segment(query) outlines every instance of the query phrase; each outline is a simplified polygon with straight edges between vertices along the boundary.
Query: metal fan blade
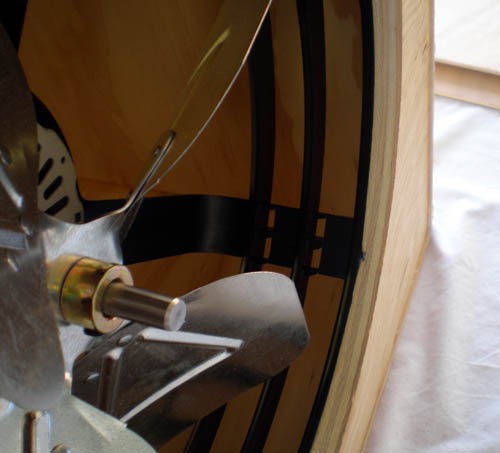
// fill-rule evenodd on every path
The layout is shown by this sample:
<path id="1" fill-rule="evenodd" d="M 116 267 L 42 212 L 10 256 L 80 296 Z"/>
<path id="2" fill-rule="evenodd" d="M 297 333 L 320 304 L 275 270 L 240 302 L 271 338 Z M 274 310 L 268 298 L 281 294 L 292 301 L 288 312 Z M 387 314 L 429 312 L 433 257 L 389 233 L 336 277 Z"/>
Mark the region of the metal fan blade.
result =
<path id="1" fill-rule="evenodd" d="M 36 201 L 36 194 L 38 162 L 35 117 L 30 93 L 15 52 L 4 30 L 0 25 L 0 159 L 0 308 L 0 396 L 22 407 L 33 409 L 44 409 L 55 405 L 64 388 L 64 371 L 62 354 L 55 317 L 49 302 L 46 284 L 46 270 L 43 249 L 38 232 L 39 218 Z"/>
<path id="2" fill-rule="evenodd" d="M 39 412 L 25 412 L 21 409 L 7 406 L 0 407 L 0 435 L 2 451 L 9 452 L 51 452 L 55 453 L 84 452 L 117 453 L 153 453 L 154 449 L 136 434 L 126 428 L 125 424 L 70 395 L 65 393 L 57 407 L 49 411 Z"/>
<path id="3" fill-rule="evenodd" d="M 182 297 L 187 305 L 187 320 L 182 332 L 166 332 L 133 323 L 105 338 L 97 340 L 94 347 L 77 359 L 74 367 L 73 393 L 84 400 L 105 410 L 129 423 L 130 427 L 155 445 L 159 445 L 191 423 L 199 419 L 245 390 L 280 372 L 296 358 L 308 342 L 308 330 L 293 281 L 283 275 L 269 272 L 255 272 L 222 279 L 195 290 Z"/>
<path id="4" fill-rule="evenodd" d="M 208 44 L 202 53 L 202 57 L 187 84 L 180 104 L 168 129 L 155 148 L 154 159 L 122 210 L 128 209 L 138 201 L 172 169 L 188 150 L 204 129 L 228 92 L 242 68 L 272 0 L 253 0 L 241 1 L 227 0 L 222 7 L 207 39 Z"/>

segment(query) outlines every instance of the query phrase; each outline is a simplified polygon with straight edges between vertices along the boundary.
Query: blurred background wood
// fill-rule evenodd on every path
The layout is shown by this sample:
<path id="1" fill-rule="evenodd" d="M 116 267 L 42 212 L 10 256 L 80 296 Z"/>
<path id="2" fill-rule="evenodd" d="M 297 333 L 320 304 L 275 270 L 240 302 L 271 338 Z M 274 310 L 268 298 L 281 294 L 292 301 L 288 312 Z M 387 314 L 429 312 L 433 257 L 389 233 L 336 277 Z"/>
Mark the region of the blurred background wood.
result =
<path id="1" fill-rule="evenodd" d="M 434 90 L 436 94 L 456 99 L 497 109 L 500 109 L 500 74 L 486 72 L 483 70 L 469 68 L 448 63 L 436 62 L 435 67 L 435 86 Z"/>

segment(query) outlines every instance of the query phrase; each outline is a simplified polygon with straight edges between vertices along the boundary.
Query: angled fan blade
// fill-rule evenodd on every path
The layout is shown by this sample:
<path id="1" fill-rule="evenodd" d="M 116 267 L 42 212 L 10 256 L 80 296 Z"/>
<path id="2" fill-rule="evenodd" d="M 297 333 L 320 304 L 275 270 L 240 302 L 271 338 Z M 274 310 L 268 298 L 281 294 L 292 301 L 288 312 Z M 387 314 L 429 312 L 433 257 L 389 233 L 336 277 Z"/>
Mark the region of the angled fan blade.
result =
<path id="1" fill-rule="evenodd" d="M 308 330 L 293 281 L 283 275 L 269 272 L 256 272 L 229 277 L 204 286 L 182 297 L 187 305 L 187 320 L 181 332 L 166 332 L 133 324 L 98 342 L 96 346 L 77 360 L 74 369 L 73 393 L 88 402 L 104 409 L 129 423 L 130 427 L 157 446 L 177 433 L 190 423 L 201 418 L 245 390 L 278 373 L 292 362 L 304 348 L 308 340 Z"/>
<path id="2" fill-rule="evenodd" d="M 170 171 L 188 150 L 204 129 L 225 97 L 242 68 L 272 0 L 251 0 L 241 1 L 227 0 L 222 7 L 207 39 L 208 43 L 197 66 L 188 82 L 179 106 L 175 111 L 175 115 L 167 131 L 157 144 L 153 161 L 123 209 L 129 208 L 159 182 L 162 177 Z"/>
<path id="3" fill-rule="evenodd" d="M 64 388 L 64 371 L 62 354 L 55 317 L 49 302 L 46 283 L 46 271 L 44 255 L 38 231 L 39 218 L 36 201 L 37 174 L 38 164 L 35 115 L 29 90 L 15 52 L 4 30 L 0 27 L 0 252 L 0 308 L 2 315 L 0 319 L 0 396 L 22 407 L 33 409 L 44 409 L 56 404 Z"/>

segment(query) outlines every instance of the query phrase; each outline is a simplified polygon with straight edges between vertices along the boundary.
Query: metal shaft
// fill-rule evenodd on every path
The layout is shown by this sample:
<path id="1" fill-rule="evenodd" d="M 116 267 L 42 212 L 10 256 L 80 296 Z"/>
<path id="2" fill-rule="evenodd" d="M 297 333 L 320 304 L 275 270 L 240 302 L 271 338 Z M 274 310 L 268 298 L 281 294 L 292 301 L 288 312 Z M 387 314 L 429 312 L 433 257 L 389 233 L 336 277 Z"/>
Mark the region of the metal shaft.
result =
<path id="1" fill-rule="evenodd" d="M 172 298 L 149 291 L 126 285 L 122 283 L 114 282 L 109 285 L 103 297 L 101 309 L 106 316 L 117 317 L 168 330 L 174 331 L 179 330 L 184 323 L 186 314 L 186 306 L 183 300 L 178 298 Z"/>

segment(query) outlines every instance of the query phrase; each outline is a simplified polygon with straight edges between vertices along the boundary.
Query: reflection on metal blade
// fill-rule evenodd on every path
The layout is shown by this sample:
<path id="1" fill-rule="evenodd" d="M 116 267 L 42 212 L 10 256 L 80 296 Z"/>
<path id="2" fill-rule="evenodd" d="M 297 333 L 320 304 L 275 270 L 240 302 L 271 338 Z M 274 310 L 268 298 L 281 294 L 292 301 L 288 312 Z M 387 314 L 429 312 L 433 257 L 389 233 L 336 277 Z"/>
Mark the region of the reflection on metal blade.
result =
<path id="1" fill-rule="evenodd" d="M 46 269 L 42 246 L 37 232 L 39 219 L 36 201 L 37 170 L 38 164 L 35 117 L 30 93 L 16 55 L 3 28 L 0 26 L 0 234 L 1 238 L 0 251 L 0 348 L 0 396 L 9 400 L 22 407 L 33 409 L 45 409 L 55 405 L 64 388 L 64 374 L 62 353 L 54 314 L 49 304 L 45 276 Z"/>
<path id="2" fill-rule="evenodd" d="M 126 210 L 139 200 L 171 170 L 189 149 L 207 125 L 227 94 L 243 66 L 270 5 L 272 0 L 256 0 L 242 1 L 226 0 L 221 9 L 207 39 L 207 43 L 199 62 L 188 82 L 171 123 L 167 124 L 168 129 L 158 142 L 153 161 L 144 175 L 123 209 Z"/>
<path id="3" fill-rule="evenodd" d="M 182 297 L 187 305 L 187 320 L 181 332 L 165 332 L 135 324 L 131 324 L 112 335 L 96 342 L 95 346 L 75 362 L 73 381 L 73 393 L 88 402 L 104 409 L 128 422 L 129 426 L 155 445 L 159 445 L 185 427 L 249 388 L 278 373 L 292 362 L 307 344 L 308 330 L 293 282 L 283 275 L 267 272 L 256 272 L 226 278 L 200 288 Z"/>

